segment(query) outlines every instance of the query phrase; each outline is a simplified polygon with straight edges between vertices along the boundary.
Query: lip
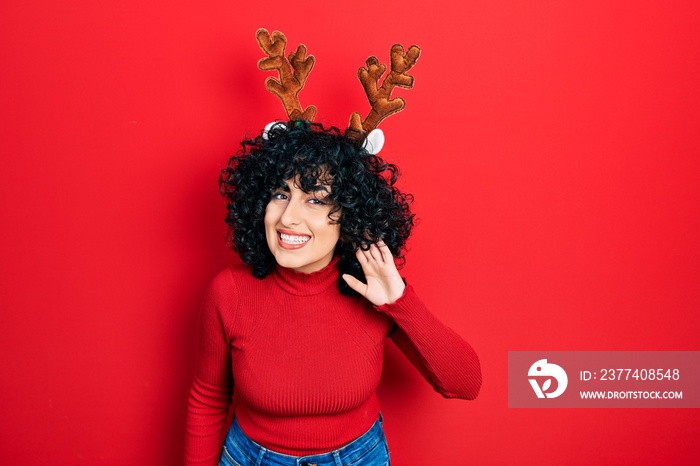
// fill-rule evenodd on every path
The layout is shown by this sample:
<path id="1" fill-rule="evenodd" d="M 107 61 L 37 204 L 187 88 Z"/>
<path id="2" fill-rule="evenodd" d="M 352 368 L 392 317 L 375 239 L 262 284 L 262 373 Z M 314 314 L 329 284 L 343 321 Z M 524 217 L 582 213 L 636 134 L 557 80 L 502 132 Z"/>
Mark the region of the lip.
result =
<path id="1" fill-rule="evenodd" d="M 277 237 L 279 246 L 284 249 L 289 250 L 297 250 L 302 248 L 308 243 L 311 238 L 311 235 L 300 234 L 292 231 L 284 230 L 277 230 Z M 310 239 L 300 244 L 292 244 L 282 241 L 281 236 L 283 234 L 293 236 L 306 237 Z"/>

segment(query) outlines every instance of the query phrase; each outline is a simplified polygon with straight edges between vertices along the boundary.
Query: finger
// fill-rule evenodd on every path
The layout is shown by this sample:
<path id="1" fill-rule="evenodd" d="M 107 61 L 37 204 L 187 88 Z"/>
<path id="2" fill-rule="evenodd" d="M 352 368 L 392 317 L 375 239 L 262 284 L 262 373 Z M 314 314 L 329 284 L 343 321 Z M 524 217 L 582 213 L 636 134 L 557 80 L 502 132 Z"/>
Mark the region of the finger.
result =
<path id="1" fill-rule="evenodd" d="M 352 289 L 360 294 L 365 297 L 368 286 L 353 276 L 348 274 L 343 274 L 342 277 L 348 285 Z"/>
<path id="2" fill-rule="evenodd" d="M 368 263 L 368 259 L 366 255 L 366 251 L 364 251 L 360 248 L 358 248 L 356 252 L 356 256 L 360 265 L 364 268 L 367 264 Z"/>
<path id="3" fill-rule="evenodd" d="M 383 263 L 384 261 L 383 257 L 376 244 L 372 244 L 370 247 L 369 253 L 374 260 L 379 263 Z"/>
<path id="4" fill-rule="evenodd" d="M 364 264 L 368 264 L 376 262 L 371 253 L 371 244 L 367 250 L 365 250 L 361 248 L 357 252 L 362 254 L 364 260 Z M 359 263 L 363 264 L 363 261 Z"/>
<path id="5" fill-rule="evenodd" d="M 393 261 L 394 257 L 389 248 L 383 241 L 384 240 L 380 240 L 377 244 L 379 250 L 382 255 L 383 260 L 384 262 L 388 262 Z"/>

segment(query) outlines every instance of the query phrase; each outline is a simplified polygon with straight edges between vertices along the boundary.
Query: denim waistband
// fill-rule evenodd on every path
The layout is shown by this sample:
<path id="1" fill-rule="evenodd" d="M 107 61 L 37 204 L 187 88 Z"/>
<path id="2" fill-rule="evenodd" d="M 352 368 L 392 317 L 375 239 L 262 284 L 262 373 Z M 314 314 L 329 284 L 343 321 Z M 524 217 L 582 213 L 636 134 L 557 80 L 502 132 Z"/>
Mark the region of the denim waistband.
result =
<path id="1" fill-rule="evenodd" d="M 338 449 L 325 453 L 300 457 L 291 456 L 270 450 L 258 444 L 251 439 L 241 430 L 240 426 L 235 418 L 227 437 L 224 446 L 231 442 L 255 465 L 288 466 L 339 466 L 355 462 L 372 449 L 380 442 L 386 442 L 382 426 L 383 420 L 381 413 L 378 418 L 368 431 L 353 441 Z"/>

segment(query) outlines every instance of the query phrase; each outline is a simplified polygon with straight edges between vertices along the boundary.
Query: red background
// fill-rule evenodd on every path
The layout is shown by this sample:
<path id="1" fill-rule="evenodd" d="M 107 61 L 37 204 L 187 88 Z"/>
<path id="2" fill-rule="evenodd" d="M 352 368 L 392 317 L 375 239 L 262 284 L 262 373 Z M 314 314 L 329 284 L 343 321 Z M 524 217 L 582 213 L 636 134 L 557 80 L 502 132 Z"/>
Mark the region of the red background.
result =
<path id="1" fill-rule="evenodd" d="M 395 465 L 448 464 L 689 464 L 700 455 L 697 409 L 507 409 L 507 350 L 699 350 L 700 252 L 700 3 L 693 1 L 471 1 L 314 3 L 144 1 L 58 2 L 24 0 L 0 5 L 0 254 L 2 269 L 0 288 L 0 457 L 5 464 L 179 464 L 181 457 L 186 398 L 193 371 L 198 306 L 208 280 L 235 258 L 225 247 L 224 204 L 217 191 L 217 176 L 240 139 L 283 115 L 280 103 L 264 89 L 254 31 L 259 27 L 283 30 L 293 46 L 303 41 L 318 60 L 300 100 L 319 106 L 319 122 L 343 126 L 353 110 L 368 110 L 355 72 L 370 53 L 386 60 L 392 43 L 419 44 L 424 52 L 414 70 L 416 88 L 403 92 L 408 109 L 381 124 L 388 138 L 382 155 L 403 168 L 402 188 L 416 195 L 415 210 L 421 221 L 412 240 L 405 275 L 437 315 L 464 335 L 480 353 L 485 377 L 481 396 L 473 402 L 443 400 L 392 347 L 380 392 Z"/>

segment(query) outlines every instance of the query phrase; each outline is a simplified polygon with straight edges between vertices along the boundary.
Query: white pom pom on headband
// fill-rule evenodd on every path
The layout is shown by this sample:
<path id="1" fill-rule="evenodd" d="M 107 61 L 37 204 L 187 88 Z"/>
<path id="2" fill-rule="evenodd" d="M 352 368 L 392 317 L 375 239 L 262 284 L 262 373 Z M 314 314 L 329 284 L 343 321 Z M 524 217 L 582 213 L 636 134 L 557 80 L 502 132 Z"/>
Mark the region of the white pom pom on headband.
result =
<path id="1" fill-rule="evenodd" d="M 372 154 L 377 154 L 384 146 L 384 134 L 377 127 L 383 119 L 404 109 L 405 101 L 400 97 L 390 99 L 394 86 L 409 89 L 413 87 L 414 77 L 406 73 L 413 67 L 420 55 L 421 49 L 413 44 L 405 53 L 401 45 L 397 44 L 391 47 L 391 70 L 379 86 L 379 81 L 386 71 L 386 65 L 380 63 L 375 56 L 370 56 L 366 61 L 366 67 L 359 67 L 358 76 L 372 108 L 364 121 L 356 111 L 351 116 L 346 136 L 358 139 L 364 135 L 363 147 Z M 268 77 L 265 82 L 266 88 L 281 100 L 289 119 L 301 119 L 313 121 L 317 111 L 316 107 L 312 105 L 303 110 L 298 95 L 314 65 L 316 59 L 311 55 L 307 55 L 307 48 L 301 43 L 295 52 L 291 52 L 285 58 L 286 37 L 280 31 L 274 31 L 271 36 L 266 29 L 261 28 L 256 33 L 258 44 L 267 57 L 259 60 L 258 66 L 262 71 L 277 70 L 279 78 Z M 267 125 L 263 133 L 264 139 L 275 121 Z"/>

